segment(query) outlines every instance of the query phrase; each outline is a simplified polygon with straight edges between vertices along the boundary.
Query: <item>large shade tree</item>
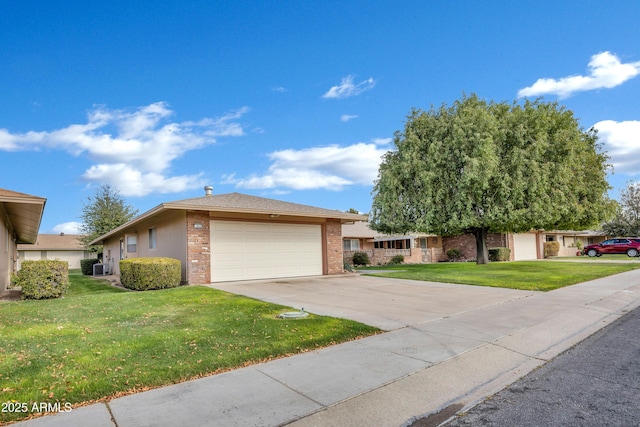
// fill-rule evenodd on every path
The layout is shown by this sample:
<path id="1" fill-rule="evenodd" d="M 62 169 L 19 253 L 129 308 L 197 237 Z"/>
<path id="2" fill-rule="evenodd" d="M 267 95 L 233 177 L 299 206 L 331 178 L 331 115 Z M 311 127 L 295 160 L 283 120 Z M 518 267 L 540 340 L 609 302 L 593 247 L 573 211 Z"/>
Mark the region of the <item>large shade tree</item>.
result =
<path id="1" fill-rule="evenodd" d="M 625 236 L 633 237 L 634 236 L 640 236 L 640 182 L 636 181 L 631 181 L 621 193 L 618 207 L 615 218 L 603 225 L 602 229 L 607 235 L 620 237 Z"/>
<path id="2" fill-rule="evenodd" d="M 602 152 L 595 130 L 583 131 L 572 112 L 556 104 L 540 100 L 509 103 L 488 102 L 473 95 L 463 97 L 451 105 L 425 111 L 412 109 L 402 131 L 396 131 L 394 141 L 396 148 L 384 155 L 373 192 L 371 222 L 373 229 L 388 233 L 419 231 L 446 236 L 470 233 L 476 237 L 477 259 L 478 264 L 488 263 L 487 234 L 493 232 L 523 232 L 535 229 L 582 229 L 599 224 L 610 214 L 612 205 L 607 195 L 608 156 Z"/>
<path id="3" fill-rule="evenodd" d="M 91 251 L 97 252 L 101 252 L 103 246 L 89 246 L 90 242 L 134 218 L 138 211 L 126 203 L 120 194 L 118 190 L 112 187 L 108 184 L 104 184 L 98 188 L 93 196 L 89 196 L 83 206 L 81 218 L 83 222 L 80 228 L 81 233 L 84 235 L 81 240 Z"/>

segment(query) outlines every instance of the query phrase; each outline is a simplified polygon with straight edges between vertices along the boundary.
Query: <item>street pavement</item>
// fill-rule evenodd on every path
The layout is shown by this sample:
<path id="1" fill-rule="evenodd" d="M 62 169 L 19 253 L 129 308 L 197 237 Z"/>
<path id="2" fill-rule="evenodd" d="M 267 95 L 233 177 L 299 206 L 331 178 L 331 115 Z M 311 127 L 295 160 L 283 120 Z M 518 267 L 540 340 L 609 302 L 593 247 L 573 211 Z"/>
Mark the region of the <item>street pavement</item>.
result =
<path id="1" fill-rule="evenodd" d="M 640 309 L 636 309 L 570 349 L 539 369 L 534 371 L 495 395 L 488 398 L 475 407 L 444 425 L 448 427 L 477 426 L 512 426 L 527 427 L 550 426 L 591 426 L 595 427 L 610 426 L 640 426 Z M 430 423 L 417 422 L 412 427 L 426 426 Z"/>
<path id="2" fill-rule="evenodd" d="M 380 327 L 389 332 L 200 379 L 101 402 L 68 412 L 24 421 L 19 426 L 86 426 L 109 427 L 190 425 L 195 426 L 408 426 L 419 421 L 433 421 L 435 414 L 443 420 L 459 411 L 465 411 L 548 362 L 640 305 L 640 269 L 544 293 L 349 275 L 299 279 L 214 284 L 217 288 L 283 304 L 315 313 L 350 318 Z"/>

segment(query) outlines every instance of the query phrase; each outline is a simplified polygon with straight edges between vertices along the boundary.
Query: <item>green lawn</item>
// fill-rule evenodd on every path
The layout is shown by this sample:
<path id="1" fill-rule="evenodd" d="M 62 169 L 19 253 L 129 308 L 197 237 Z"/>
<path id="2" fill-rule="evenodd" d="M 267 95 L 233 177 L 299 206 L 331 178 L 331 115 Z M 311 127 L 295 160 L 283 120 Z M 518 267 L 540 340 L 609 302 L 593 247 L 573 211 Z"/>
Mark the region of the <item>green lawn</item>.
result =
<path id="1" fill-rule="evenodd" d="M 387 277 L 439 282 L 464 284 L 507 288 L 523 290 L 548 291 L 586 281 L 640 268 L 640 263 L 572 262 L 530 261 L 519 261 L 515 262 L 496 262 L 478 266 L 474 263 L 447 263 L 404 265 L 389 267 L 370 267 L 369 270 L 402 270 L 400 271 L 378 274 Z M 366 272 L 367 268 L 358 270 Z"/>
<path id="2" fill-rule="evenodd" d="M 376 333 L 377 329 L 352 321 L 313 315 L 297 320 L 280 320 L 275 315 L 292 309 L 204 287 L 183 287 L 167 290 L 136 292 L 122 290 L 72 270 L 70 277 L 72 284 L 67 296 L 57 300 L 0 302 L 0 402 L 14 401 L 32 403 L 44 402 L 79 403 L 130 393 L 203 376 L 329 345 Z M 0 423 L 24 418 L 24 414 L 0 413 Z"/>

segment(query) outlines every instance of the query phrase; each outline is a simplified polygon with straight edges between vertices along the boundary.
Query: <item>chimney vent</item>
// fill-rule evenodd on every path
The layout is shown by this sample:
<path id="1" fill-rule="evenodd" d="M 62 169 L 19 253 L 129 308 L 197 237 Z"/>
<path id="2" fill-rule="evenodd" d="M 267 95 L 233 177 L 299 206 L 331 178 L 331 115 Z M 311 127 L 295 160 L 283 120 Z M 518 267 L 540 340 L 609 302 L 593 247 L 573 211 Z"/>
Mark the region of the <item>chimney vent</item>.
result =
<path id="1" fill-rule="evenodd" d="M 204 188 L 206 197 L 207 196 L 211 196 L 212 195 L 213 187 L 211 186 L 205 186 Z"/>

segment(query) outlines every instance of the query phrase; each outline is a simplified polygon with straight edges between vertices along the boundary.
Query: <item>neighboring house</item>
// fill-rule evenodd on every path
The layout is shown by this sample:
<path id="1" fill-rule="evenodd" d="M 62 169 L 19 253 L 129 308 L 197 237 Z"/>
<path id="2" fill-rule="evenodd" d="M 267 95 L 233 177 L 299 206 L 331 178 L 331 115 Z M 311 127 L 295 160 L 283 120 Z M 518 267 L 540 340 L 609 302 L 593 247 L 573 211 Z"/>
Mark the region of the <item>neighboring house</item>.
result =
<path id="1" fill-rule="evenodd" d="M 548 231 L 543 232 L 543 241 L 556 241 L 560 243 L 560 248 L 558 256 L 575 256 L 578 251 L 577 242 L 581 242 L 581 247 L 602 242 L 603 241 L 610 237 L 616 237 L 614 236 L 608 236 L 603 232 L 591 230 L 580 231 L 558 230 Z"/>
<path id="2" fill-rule="evenodd" d="M 90 243 L 103 245 L 103 259 L 110 272 L 119 275 L 119 260 L 134 257 L 168 257 L 180 260 L 182 265 L 182 280 L 190 284 L 204 284 L 212 282 L 334 274 L 343 273 L 342 236 L 341 227 L 343 223 L 364 220 L 366 216 L 235 193 L 216 195 L 211 194 L 211 187 L 205 187 L 205 196 L 161 204 Z"/>
<path id="3" fill-rule="evenodd" d="M 368 222 L 358 222 L 351 224 L 342 225 L 343 243 L 343 250 L 345 261 L 349 260 L 355 252 L 365 252 L 374 266 L 388 263 L 394 256 L 403 255 L 405 263 L 424 263 L 435 262 L 446 259 L 442 245 L 443 241 L 440 237 L 423 233 L 400 234 L 390 235 L 376 232 L 370 228 Z"/>
<path id="4" fill-rule="evenodd" d="M 488 234 L 488 247 L 502 246 L 511 248 L 511 260 L 531 260 L 544 258 L 544 242 L 555 241 L 560 242 L 560 249 L 558 255 L 562 257 L 575 256 L 578 251 L 577 241 L 581 242 L 583 247 L 587 245 L 601 242 L 608 238 L 604 233 L 592 230 L 577 231 L 567 230 L 541 230 L 522 233 Z M 469 234 L 464 236 L 444 237 L 445 254 L 451 247 L 462 247 L 470 257 L 475 257 L 475 238 Z"/>
<path id="5" fill-rule="evenodd" d="M 19 244 L 17 249 L 20 262 L 26 260 L 56 260 L 67 261 L 70 269 L 80 269 L 80 259 L 92 258 L 96 258 L 96 254 L 93 254 L 85 250 L 84 246 L 80 240 L 81 235 L 76 235 L 61 233 L 59 234 L 39 234 L 35 244 Z"/>
<path id="6" fill-rule="evenodd" d="M 406 263 L 423 263 L 443 261 L 447 259 L 446 254 L 450 249 L 458 249 L 462 254 L 462 259 L 476 259 L 476 244 L 475 237 L 470 234 L 440 237 L 431 235 L 416 233 L 404 235 L 386 235 L 375 231 L 370 228 L 367 222 L 358 222 L 343 225 L 343 244 L 345 261 L 349 260 L 355 252 L 366 252 L 374 266 L 388 263 L 394 255 L 403 254 Z M 608 238 L 604 233 L 591 230 L 580 231 L 562 230 L 542 231 L 521 233 L 490 233 L 487 237 L 488 248 L 499 247 L 506 247 L 511 249 L 511 260 L 529 260 L 542 259 L 544 255 L 544 242 L 555 241 L 560 242 L 560 250 L 557 256 L 575 256 L 578 250 L 577 241 L 581 242 L 583 247 L 590 244 L 598 243 Z"/>
<path id="7" fill-rule="evenodd" d="M 36 241 L 45 205 L 47 199 L 0 188 L 0 242 L 1 246 L 0 251 L 0 292 L 5 291 L 10 283 L 10 274 L 17 270 L 18 253 L 17 244 L 30 244 Z"/>

